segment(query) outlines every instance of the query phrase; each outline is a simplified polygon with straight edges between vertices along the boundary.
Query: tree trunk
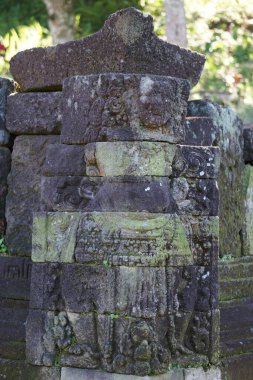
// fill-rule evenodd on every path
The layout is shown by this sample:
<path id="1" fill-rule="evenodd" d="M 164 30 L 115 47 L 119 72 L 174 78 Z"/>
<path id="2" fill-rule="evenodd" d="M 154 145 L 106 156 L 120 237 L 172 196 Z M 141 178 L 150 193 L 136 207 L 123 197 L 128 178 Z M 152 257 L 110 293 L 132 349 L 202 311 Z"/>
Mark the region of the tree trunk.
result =
<path id="1" fill-rule="evenodd" d="M 73 10 L 74 4 L 74 0 L 42 0 L 46 6 L 48 14 L 48 22 L 53 41 L 53 44 L 63 43 L 74 39 L 75 26 L 74 9 Z"/>
<path id="2" fill-rule="evenodd" d="M 183 47 L 187 47 L 187 39 L 186 22 L 184 4 L 184 0 L 165 0 L 166 25 L 166 31 L 167 41 L 174 44 L 179 45 Z"/>

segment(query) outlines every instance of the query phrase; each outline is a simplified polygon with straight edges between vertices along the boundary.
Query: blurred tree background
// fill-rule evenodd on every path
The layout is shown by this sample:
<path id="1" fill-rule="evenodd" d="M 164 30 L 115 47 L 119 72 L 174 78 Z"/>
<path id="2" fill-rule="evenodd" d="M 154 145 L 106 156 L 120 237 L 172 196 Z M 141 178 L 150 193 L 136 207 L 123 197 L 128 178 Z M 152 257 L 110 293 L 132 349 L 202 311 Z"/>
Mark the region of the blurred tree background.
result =
<path id="1" fill-rule="evenodd" d="M 206 66 L 199 84 L 192 91 L 192 98 L 208 98 L 220 103 L 232 105 L 242 117 L 245 122 L 253 122 L 253 2 L 246 0 L 185 0 L 185 9 L 187 24 L 187 33 L 188 47 L 206 55 L 207 59 Z M 19 51 L 37 46 L 47 46 L 53 43 L 48 27 L 48 14 L 44 0 L 0 0 L 0 76 L 10 76 L 8 63 L 11 57 Z M 164 0 L 73 0 L 74 14 L 75 38 L 80 38 L 95 32 L 100 29 L 108 15 L 119 9 L 130 6 L 134 6 L 145 12 L 153 14 L 154 19 L 155 31 L 161 38 L 166 39 L 165 22 L 165 13 Z"/>

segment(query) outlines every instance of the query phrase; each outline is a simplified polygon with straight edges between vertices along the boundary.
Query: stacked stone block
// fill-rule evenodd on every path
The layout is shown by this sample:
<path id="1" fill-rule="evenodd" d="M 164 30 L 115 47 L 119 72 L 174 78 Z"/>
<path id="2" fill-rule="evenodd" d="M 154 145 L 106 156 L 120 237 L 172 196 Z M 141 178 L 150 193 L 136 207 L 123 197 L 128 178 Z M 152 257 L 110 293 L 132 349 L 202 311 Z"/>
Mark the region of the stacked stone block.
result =
<path id="1" fill-rule="evenodd" d="M 27 325 L 27 357 L 29 362 L 36 365 L 86 368 L 133 375 L 157 374 L 166 372 L 170 364 L 216 363 L 219 343 L 219 312 L 217 302 L 218 210 L 219 199 L 216 180 L 219 166 L 219 149 L 212 145 L 211 125 L 203 133 L 202 139 L 210 141 L 210 146 L 187 145 L 185 121 L 190 84 L 185 80 L 148 75 L 130 74 L 102 74 L 69 78 L 64 81 L 62 105 L 63 125 L 59 145 L 49 145 L 43 169 L 41 204 L 44 212 L 34 214 L 33 235 L 33 266 L 30 310 Z M 193 140 L 193 133 L 188 131 L 187 140 Z M 205 118 L 198 120 L 205 126 Z M 188 123 L 197 123 L 194 118 Z"/>
<path id="2" fill-rule="evenodd" d="M 51 93 L 17 93 L 8 97 L 7 106 L 7 129 L 15 139 L 12 155 L 12 164 L 10 173 L 8 179 L 8 193 L 6 203 L 6 217 L 7 221 L 6 240 L 10 255 L 31 257 L 32 219 L 32 213 L 35 211 L 40 211 L 41 177 L 41 172 L 45 157 L 47 145 L 59 143 L 59 135 L 61 127 L 61 115 L 60 110 L 61 96 L 61 92 L 53 92 Z"/>

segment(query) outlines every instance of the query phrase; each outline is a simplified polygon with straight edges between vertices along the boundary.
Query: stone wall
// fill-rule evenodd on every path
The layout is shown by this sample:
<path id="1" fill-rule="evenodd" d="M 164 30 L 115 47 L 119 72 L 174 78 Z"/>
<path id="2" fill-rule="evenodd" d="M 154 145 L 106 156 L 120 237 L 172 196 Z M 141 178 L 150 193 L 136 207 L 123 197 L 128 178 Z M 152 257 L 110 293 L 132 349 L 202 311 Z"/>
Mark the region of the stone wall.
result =
<path id="1" fill-rule="evenodd" d="M 20 53 L 11 60 L 11 71 L 22 92 L 15 92 L 14 83 L 4 79 L 0 83 L 0 164 L 0 231 L 4 232 L 9 254 L 0 258 L 0 378 L 21 380 L 32 379 L 73 380 L 77 378 L 116 380 L 131 379 L 189 380 L 193 378 L 207 380 L 221 380 L 220 364 L 225 378 L 247 380 L 251 377 L 252 323 L 252 185 L 252 127 L 243 128 L 241 122 L 231 109 L 202 101 L 188 102 L 190 88 L 198 82 L 204 63 L 204 56 L 161 41 L 153 34 L 152 18 L 130 8 L 112 15 L 98 33 L 85 39 L 47 48 L 38 48 Z"/>

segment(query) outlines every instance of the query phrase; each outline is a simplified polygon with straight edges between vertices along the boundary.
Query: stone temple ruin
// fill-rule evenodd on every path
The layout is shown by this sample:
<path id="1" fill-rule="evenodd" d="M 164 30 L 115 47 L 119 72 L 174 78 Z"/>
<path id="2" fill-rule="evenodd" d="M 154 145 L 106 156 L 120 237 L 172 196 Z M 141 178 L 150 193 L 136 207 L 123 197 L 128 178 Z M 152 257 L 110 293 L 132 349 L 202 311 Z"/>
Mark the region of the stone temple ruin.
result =
<path id="1" fill-rule="evenodd" d="M 205 101 L 188 101 L 190 90 L 199 80 L 205 60 L 201 55 L 164 42 L 155 36 L 151 17 L 129 7 L 112 15 L 98 33 L 83 39 L 48 48 L 37 48 L 19 53 L 11 60 L 11 71 L 16 82 L 0 79 L 0 228 L 8 247 L 8 255 L 0 256 L 0 379 L 19 380 L 93 380 L 155 379 L 166 380 L 249 380 L 253 378 L 253 166 L 253 128 L 245 126 L 231 109 Z"/>

